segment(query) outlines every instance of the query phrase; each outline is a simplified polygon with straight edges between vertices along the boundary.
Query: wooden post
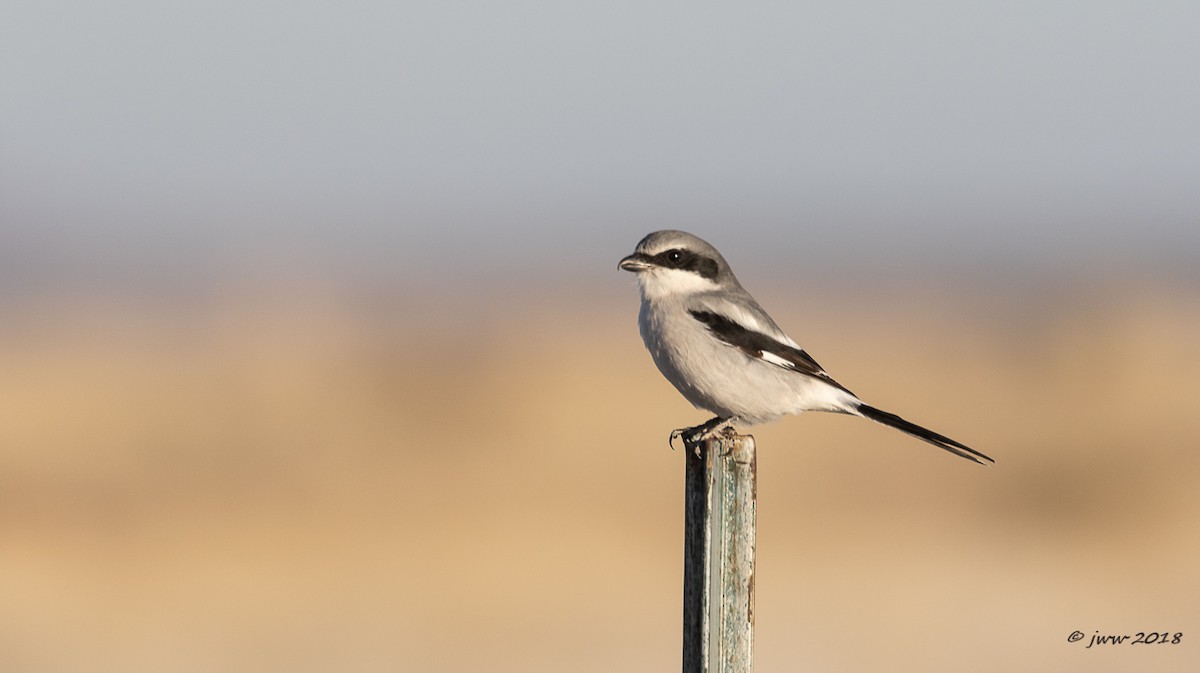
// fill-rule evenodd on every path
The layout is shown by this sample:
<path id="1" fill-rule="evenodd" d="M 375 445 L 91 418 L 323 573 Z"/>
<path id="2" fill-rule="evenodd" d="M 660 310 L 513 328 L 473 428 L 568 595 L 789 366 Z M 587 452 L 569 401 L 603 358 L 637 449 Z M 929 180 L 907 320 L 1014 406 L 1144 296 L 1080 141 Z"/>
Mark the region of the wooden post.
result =
<path id="1" fill-rule="evenodd" d="M 756 458 L 753 436 L 718 437 L 686 445 L 683 673 L 751 673 L 752 667 L 756 506 Z"/>

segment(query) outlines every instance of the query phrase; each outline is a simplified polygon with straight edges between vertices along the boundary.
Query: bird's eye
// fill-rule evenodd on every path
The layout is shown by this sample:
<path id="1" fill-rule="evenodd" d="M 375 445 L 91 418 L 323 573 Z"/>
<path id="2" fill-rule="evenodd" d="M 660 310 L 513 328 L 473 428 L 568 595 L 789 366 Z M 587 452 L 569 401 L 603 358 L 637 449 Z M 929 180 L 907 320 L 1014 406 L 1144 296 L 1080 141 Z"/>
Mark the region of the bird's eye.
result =
<path id="1" fill-rule="evenodd" d="M 667 253 L 667 257 L 668 261 L 674 264 L 681 262 L 684 256 L 681 250 L 672 250 Z"/>

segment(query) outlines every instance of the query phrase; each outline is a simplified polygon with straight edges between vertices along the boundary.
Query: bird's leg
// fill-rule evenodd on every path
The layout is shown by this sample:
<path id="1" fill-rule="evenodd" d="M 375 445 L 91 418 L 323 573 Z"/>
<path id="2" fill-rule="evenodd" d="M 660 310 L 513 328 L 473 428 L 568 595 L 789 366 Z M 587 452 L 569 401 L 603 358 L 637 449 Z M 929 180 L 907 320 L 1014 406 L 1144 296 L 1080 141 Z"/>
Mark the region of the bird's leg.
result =
<path id="1" fill-rule="evenodd" d="M 712 432 L 727 420 L 720 417 L 715 417 L 700 425 L 692 427 L 677 429 L 671 432 L 669 442 L 674 449 L 673 443 L 676 438 L 683 438 L 685 444 L 695 443 L 710 436 Z"/>
<path id="2" fill-rule="evenodd" d="M 700 425 L 692 427 L 673 430 L 669 439 L 669 444 L 674 451 L 674 441 L 678 438 L 682 438 L 686 446 L 692 444 L 696 446 L 695 451 L 698 458 L 700 456 L 699 442 L 714 436 L 719 432 L 732 430 L 730 425 L 735 419 L 731 417 L 724 418 L 717 416 Z"/>

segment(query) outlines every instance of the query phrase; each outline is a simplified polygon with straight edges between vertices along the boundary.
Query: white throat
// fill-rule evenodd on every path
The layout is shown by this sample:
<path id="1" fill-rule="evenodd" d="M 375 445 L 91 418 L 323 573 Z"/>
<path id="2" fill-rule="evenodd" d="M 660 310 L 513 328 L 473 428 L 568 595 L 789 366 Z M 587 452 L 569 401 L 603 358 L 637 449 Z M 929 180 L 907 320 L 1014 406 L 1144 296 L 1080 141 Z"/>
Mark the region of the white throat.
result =
<path id="1" fill-rule="evenodd" d="M 684 296 L 699 293 L 710 292 L 718 289 L 717 283 L 694 272 L 677 269 L 653 268 L 638 273 L 637 276 L 642 296 L 645 300 L 653 300 L 676 296 Z"/>

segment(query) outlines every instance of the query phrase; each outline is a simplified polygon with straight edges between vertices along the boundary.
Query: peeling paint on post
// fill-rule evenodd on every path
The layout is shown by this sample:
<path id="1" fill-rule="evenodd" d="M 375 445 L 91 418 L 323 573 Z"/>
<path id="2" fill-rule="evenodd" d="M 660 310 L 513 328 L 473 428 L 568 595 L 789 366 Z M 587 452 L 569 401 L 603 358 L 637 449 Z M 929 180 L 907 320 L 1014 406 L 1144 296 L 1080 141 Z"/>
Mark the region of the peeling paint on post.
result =
<path id="1" fill-rule="evenodd" d="M 748 673 L 752 670 L 756 504 L 756 457 L 753 437 L 732 435 L 687 445 L 685 487 L 685 539 L 683 673 Z"/>

